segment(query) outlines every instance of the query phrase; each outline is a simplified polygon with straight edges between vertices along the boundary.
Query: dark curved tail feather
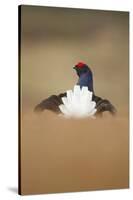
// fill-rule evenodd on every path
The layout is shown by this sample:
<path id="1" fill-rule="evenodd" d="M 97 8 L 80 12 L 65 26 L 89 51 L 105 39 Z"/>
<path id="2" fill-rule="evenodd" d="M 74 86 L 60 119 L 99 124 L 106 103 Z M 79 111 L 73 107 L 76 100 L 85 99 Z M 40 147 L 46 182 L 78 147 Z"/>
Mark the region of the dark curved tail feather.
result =
<path id="1" fill-rule="evenodd" d="M 56 113 L 60 113 L 59 105 L 63 103 L 61 98 L 64 96 L 66 96 L 66 93 L 62 93 L 57 96 L 58 95 L 52 95 L 46 99 L 45 99 L 34 108 L 34 111 L 39 113 L 40 112 L 44 111 L 45 110 L 49 110 Z"/>
<path id="2" fill-rule="evenodd" d="M 102 113 L 106 111 L 110 112 L 110 114 L 114 116 L 116 113 L 117 112 L 115 107 L 111 104 L 109 100 L 105 99 L 101 99 L 97 104 L 96 106 L 97 112 L 97 114 Z"/>

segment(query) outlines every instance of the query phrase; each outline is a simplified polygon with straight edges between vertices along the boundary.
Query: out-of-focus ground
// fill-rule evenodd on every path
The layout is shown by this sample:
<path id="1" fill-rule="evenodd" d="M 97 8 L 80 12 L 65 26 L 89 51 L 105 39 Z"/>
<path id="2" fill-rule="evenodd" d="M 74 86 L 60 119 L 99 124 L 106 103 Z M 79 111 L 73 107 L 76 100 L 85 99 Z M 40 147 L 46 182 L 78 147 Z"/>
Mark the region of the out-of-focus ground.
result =
<path id="1" fill-rule="evenodd" d="M 66 9 L 26 6 L 22 6 L 21 41 L 21 119 L 21 186 L 22 194 L 77 191 L 101 189 L 123 188 L 128 187 L 128 116 L 129 86 L 128 47 L 128 12 L 113 12 L 85 10 Z M 73 65 L 80 61 L 84 61 L 90 66 L 94 74 L 94 83 L 95 93 L 99 96 L 109 99 L 115 106 L 118 112 L 117 116 L 113 118 L 106 113 L 102 119 L 90 120 L 91 119 L 75 120 L 66 120 L 47 111 L 40 115 L 33 113 L 34 106 L 47 97 L 52 94 L 57 94 L 73 88 L 77 80 L 76 73 L 72 70 Z"/>
<path id="2" fill-rule="evenodd" d="M 102 119 L 67 120 L 63 118 L 50 113 L 47 111 L 38 116 L 31 113 L 24 114 L 22 117 L 22 129 L 21 140 L 22 144 L 21 149 L 21 160 L 22 194 L 48 193 L 59 192 L 82 191 L 105 189 L 128 188 L 128 158 L 128 147 L 129 143 L 128 139 L 128 118 L 121 117 L 121 116 L 114 118 L 108 116 Z"/>

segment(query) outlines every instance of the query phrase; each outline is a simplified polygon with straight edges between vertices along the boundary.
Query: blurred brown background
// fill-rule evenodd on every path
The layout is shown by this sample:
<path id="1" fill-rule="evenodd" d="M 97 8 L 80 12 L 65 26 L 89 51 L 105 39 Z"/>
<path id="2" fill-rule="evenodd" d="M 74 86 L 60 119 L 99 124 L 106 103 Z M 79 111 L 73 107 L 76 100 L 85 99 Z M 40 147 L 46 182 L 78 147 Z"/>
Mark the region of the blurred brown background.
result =
<path id="1" fill-rule="evenodd" d="M 55 8 L 32 6 L 21 6 L 21 88 L 22 116 L 21 138 L 22 146 L 21 153 L 22 179 L 22 194 L 35 193 L 59 192 L 95 189 L 121 188 L 128 187 L 128 112 L 129 90 L 129 69 L 128 65 L 129 31 L 129 13 L 125 12 L 103 11 L 79 9 Z M 57 94 L 72 88 L 77 81 L 77 77 L 72 67 L 79 61 L 86 62 L 91 68 L 94 74 L 94 88 L 97 95 L 110 100 L 118 110 L 118 114 L 115 120 L 105 115 L 104 119 L 98 119 L 94 121 L 86 120 L 71 121 L 58 118 L 58 116 L 53 115 L 48 112 L 44 112 L 41 116 L 36 116 L 33 112 L 34 106 L 43 99 L 52 94 Z"/>

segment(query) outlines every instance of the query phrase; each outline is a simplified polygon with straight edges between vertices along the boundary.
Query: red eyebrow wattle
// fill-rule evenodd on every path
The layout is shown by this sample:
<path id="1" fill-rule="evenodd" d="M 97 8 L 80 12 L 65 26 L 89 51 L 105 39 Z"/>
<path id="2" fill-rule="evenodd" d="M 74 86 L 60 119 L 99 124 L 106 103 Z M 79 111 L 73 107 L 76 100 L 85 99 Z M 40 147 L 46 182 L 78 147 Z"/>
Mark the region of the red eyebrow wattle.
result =
<path id="1" fill-rule="evenodd" d="M 82 67 L 86 64 L 82 62 L 80 62 L 75 66 L 81 68 Z"/>

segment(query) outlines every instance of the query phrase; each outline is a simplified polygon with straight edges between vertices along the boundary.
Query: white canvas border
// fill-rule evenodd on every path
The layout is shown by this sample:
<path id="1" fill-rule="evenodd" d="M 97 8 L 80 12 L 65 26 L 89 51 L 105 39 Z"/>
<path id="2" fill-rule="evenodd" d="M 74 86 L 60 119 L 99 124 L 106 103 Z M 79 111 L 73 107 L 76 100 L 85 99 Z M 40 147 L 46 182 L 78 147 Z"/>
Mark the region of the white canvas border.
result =
<path id="1" fill-rule="evenodd" d="M 0 156 L 1 160 L 0 169 L 0 195 L 1 199 L 30 199 L 59 199 L 71 199 L 75 200 L 82 199 L 112 199 L 132 199 L 133 193 L 133 175 L 132 170 L 130 172 L 130 189 L 118 190 L 101 191 L 87 192 L 69 193 L 63 194 L 41 195 L 30 196 L 20 197 L 17 193 L 17 181 L 18 177 L 17 170 L 17 166 L 18 158 L 17 160 L 18 138 L 18 127 L 17 106 L 18 98 L 17 94 L 18 86 L 18 77 L 17 79 L 18 71 L 18 38 L 17 29 L 18 21 L 17 14 L 18 10 L 17 6 L 21 4 L 38 5 L 53 6 L 62 7 L 85 8 L 93 9 L 130 11 L 130 55 L 133 55 L 133 51 L 131 45 L 133 42 L 133 8 L 132 1 L 128 0 L 100 0 L 102 1 L 96 0 L 91 1 L 89 0 L 76 0 L 78 1 L 70 0 L 65 1 L 61 0 L 52 1 L 38 0 L 31 0 L 9 1 L 5 0 L 1 2 L 0 9 L 0 46 L 1 50 L 0 67 L 0 89 L 1 93 L 0 102 L 1 109 L 0 110 L 0 119 L 1 123 L 0 128 L 0 133 L 1 137 L 0 142 Z M 133 126 L 132 128 L 133 119 L 132 112 L 130 112 L 130 166 L 131 170 L 132 169 L 133 163 L 133 151 L 132 144 L 133 138 L 132 134 Z M 132 71 L 133 61 L 132 56 L 130 56 L 130 103 L 132 100 L 132 83 L 133 69 Z M 132 103 L 131 103 L 130 110 L 132 110 Z"/>

